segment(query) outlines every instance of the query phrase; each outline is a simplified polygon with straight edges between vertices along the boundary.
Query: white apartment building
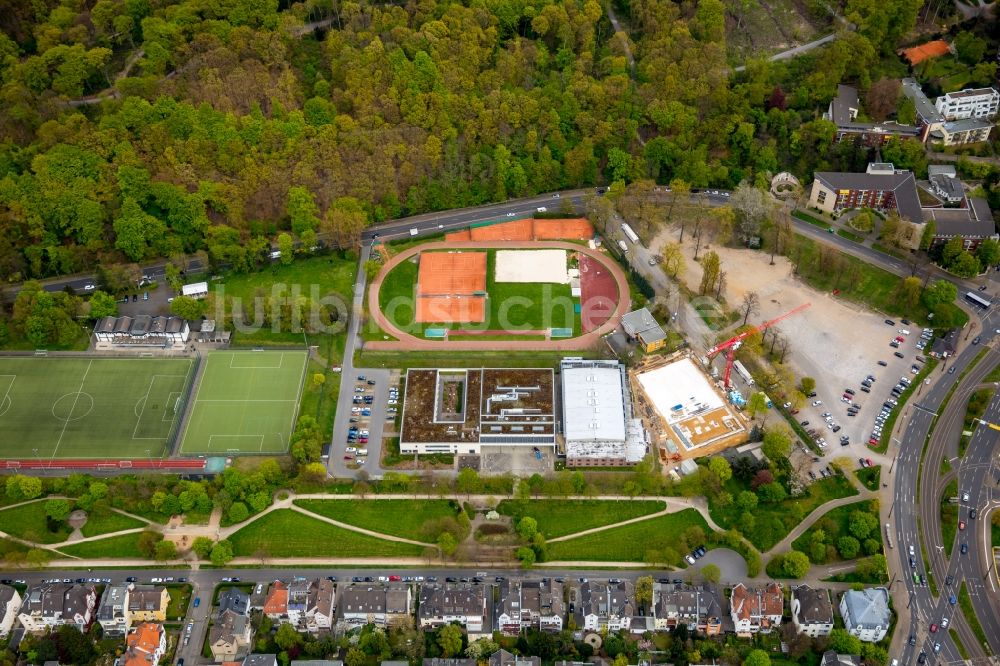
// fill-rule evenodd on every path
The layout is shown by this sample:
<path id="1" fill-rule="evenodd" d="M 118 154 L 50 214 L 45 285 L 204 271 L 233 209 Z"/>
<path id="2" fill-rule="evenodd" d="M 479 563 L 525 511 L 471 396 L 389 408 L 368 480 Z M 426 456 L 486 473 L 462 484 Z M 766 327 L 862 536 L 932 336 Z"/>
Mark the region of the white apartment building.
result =
<path id="1" fill-rule="evenodd" d="M 995 117 L 1000 107 L 1000 94 L 993 88 L 980 88 L 976 89 L 965 89 L 958 92 L 948 93 L 937 98 L 935 105 L 936 109 L 949 121 L 969 119 L 991 119 Z"/>

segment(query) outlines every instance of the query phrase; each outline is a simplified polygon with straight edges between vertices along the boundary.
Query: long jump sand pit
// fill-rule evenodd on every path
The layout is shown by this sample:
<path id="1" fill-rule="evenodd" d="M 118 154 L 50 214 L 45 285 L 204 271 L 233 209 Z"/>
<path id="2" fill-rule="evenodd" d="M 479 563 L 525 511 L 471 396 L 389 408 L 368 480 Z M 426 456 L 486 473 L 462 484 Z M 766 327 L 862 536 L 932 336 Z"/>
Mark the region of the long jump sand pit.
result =
<path id="1" fill-rule="evenodd" d="M 557 249 L 548 249 L 544 250 L 496 250 L 494 282 L 529 283 L 545 283 L 568 284 L 569 280 L 567 269 L 567 254 L 565 250 Z"/>

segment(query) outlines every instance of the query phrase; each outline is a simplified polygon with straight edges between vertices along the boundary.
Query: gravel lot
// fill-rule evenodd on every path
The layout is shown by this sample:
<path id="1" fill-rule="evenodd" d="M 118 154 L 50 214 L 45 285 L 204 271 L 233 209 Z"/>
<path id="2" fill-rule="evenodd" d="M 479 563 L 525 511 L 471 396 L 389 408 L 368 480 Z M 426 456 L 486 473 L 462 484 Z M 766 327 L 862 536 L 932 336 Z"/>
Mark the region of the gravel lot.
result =
<path id="1" fill-rule="evenodd" d="M 813 407 L 810 400 L 797 416 L 800 420 L 808 420 L 813 428 L 823 423 L 827 438 L 826 460 L 843 455 L 872 457 L 865 443 L 881 405 L 901 376 L 912 377 L 910 367 L 919 351 L 914 347 L 920 336 L 920 327 L 899 324 L 891 327 L 884 323 L 886 316 L 855 304 L 812 289 L 792 275 L 792 265 L 785 257 L 776 256 L 772 267 L 768 253 L 711 246 L 720 255 L 722 270 L 727 273 L 726 300 L 737 307 L 747 291 L 756 291 L 760 297 L 760 312 L 750 319 L 759 323 L 778 316 L 806 302 L 811 303 L 810 308 L 781 322 L 778 326 L 779 331 L 791 340 L 789 362 L 797 375 L 815 377 L 821 406 Z M 682 276 L 688 285 L 697 288 L 702 277 L 700 264 L 692 260 L 694 247 L 685 240 L 686 270 Z M 846 406 L 840 399 L 846 387 L 857 391 L 855 401 L 863 406 L 857 417 L 847 417 Z M 900 328 L 909 328 L 910 335 L 897 351 L 888 345 Z M 843 430 L 835 434 L 826 428 L 820 415 L 828 410 Z M 877 377 L 870 394 L 860 392 L 860 383 L 869 373 Z M 663 242 L 676 240 L 676 231 L 670 230 L 656 237 L 653 244 L 658 250 Z M 851 442 L 849 447 L 837 446 L 841 435 L 849 435 Z M 901 360 L 892 354 L 901 351 L 906 357 Z M 888 362 L 888 367 L 878 366 L 880 360 Z"/>

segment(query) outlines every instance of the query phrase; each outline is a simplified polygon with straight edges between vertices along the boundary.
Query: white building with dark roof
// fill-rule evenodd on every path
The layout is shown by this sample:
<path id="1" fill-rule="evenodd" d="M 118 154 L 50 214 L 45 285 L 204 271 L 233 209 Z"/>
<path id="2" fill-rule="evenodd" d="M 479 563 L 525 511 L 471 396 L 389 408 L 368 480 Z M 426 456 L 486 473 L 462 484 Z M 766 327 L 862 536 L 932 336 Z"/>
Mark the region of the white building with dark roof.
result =
<path id="1" fill-rule="evenodd" d="M 492 629 L 488 614 L 486 591 L 490 592 L 490 605 L 492 605 L 492 586 L 464 584 L 425 584 L 420 587 L 419 603 L 417 619 L 421 628 L 436 628 L 447 624 L 458 623 L 465 627 L 470 637 L 489 634 Z"/>
<path id="2" fill-rule="evenodd" d="M 97 349 L 150 347 L 183 349 L 190 335 L 190 329 L 187 321 L 179 317 L 143 315 L 134 316 L 105 317 L 98 321 L 93 331 Z"/>
<path id="3" fill-rule="evenodd" d="M 0 585 L 0 638 L 6 638 L 10 633 L 13 627 L 22 603 L 22 599 L 16 588 L 6 585 Z"/>
<path id="4" fill-rule="evenodd" d="M 814 638 L 829 635 L 834 625 L 834 612 L 829 591 L 825 589 L 816 589 L 806 585 L 800 585 L 792 590 L 790 607 L 793 624 L 797 632 Z"/>

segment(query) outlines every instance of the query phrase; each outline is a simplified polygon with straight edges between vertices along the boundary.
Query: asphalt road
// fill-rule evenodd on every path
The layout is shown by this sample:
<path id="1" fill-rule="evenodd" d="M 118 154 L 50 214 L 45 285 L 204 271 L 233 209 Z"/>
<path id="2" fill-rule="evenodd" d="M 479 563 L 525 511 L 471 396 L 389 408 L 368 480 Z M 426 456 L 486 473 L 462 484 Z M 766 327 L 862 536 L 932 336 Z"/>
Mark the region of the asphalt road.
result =
<path id="1" fill-rule="evenodd" d="M 923 447 L 935 414 L 955 380 L 982 349 L 977 345 L 970 345 L 954 358 L 940 365 L 932 383 L 912 398 L 904 413 L 910 417 L 901 440 L 893 440 L 898 447 L 892 473 L 893 497 L 889 515 L 896 548 L 887 554 L 894 584 L 900 583 L 907 594 L 895 595 L 897 608 L 901 609 L 900 638 L 895 643 L 902 651 L 898 656 L 903 664 L 915 663 L 919 652 L 925 651 L 930 662 L 958 661 L 961 657 L 947 631 L 930 634 L 929 626 L 952 614 L 946 593 L 934 599 L 928 587 L 915 585 L 911 573 L 926 571 L 920 535 L 922 530 L 924 544 L 940 588 L 944 591 L 943 560 L 937 559 L 944 556 L 936 546 L 940 545 L 940 528 L 930 529 L 938 524 L 939 498 L 930 493 L 918 493 L 917 483 Z M 953 625 L 967 648 L 974 651 L 977 647 L 964 620 L 959 619 Z M 963 380 L 962 386 L 973 386 L 989 371 L 978 368 Z M 982 316 L 982 330 L 992 330 L 995 326 L 995 308 Z M 974 556 L 965 558 L 968 563 L 953 563 L 949 570 L 955 576 L 959 568 L 979 565 L 978 559 Z M 992 613 L 980 612 L 980 621 L 987 627 L 994 625 L 996 619 Z M 964 415 L 964 401 L 953 399 L 949 404 L 948 413 L 957 408 Z M 935 474 L 940 466 L 929 462 L 924 463 L 925 474 Z M 939 425 L 944 433 L 948 430 L 949 415 L 943 415 Z M 909 562 L 909 548 L 912 544 L 917 568 L 911 568 Z M 916 636 L 916 646 L 905 644 L 908 635 Z M 941 651 L 937 656 L 933 651 L 934 642 L 941 642 Z M 956 548 L 952 559 L 963 559 Z M 943 438 L 940 434 L 934 438 L 937 447 Z M 956 367 L 953 376 L 947 372 L 950 367 Z M 912 500 L 920 496 L 920 505 Z M 991 608 L 988 604 L 979 608 Z"/>

